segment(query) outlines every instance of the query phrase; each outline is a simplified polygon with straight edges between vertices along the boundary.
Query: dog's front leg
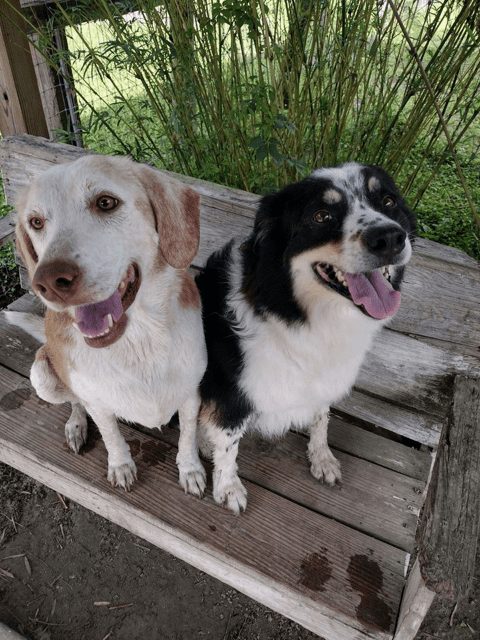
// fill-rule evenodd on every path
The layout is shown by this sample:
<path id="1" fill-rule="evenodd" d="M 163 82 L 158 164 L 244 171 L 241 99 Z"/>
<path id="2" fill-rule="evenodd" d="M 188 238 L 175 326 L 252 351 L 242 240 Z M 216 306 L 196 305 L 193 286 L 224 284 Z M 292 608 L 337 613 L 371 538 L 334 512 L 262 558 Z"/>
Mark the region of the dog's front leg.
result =
<path id="1" fill-rule="evenodd" d="M 327 435 L 329 416 L 328 411 L 323 411 L 318 414 L 310 426 L 310 438 L 308 448 L 308 454 L 311 465 L 311 473 L 317 479 L 330 485 L 341 482 L 341 478 L 340 463 L 333 455 L 327 443 Z"/>
<path id="2" fill-rule="evenodd" d="M 136 466 L 131 456 L 130 450 L 121 433 L 118 427 L 116 416 L 107 411 L 86 405 L 87 412 L 89 413 L 95 422 L 100 432 L 108 453 L 108 467 L 107 480 L 114 486 L 119 486 L 128 490 L 136 478 Z"/>
<path id="3" fill-rule="evenodd" d="M 218 426 L 211 421 L 203 419 L 201 425 L 202 435 L 212 447 L 212 456 L 214 464 L 213 479 L 213 496 L 216 503 L 237 514 L 246 509 L 247 501 L 247 491 L 243 485 L 237 473 L 238 467 L 236 461 L 240 439 L 245 432 L 247 423 L 232 430 Z"/>
<path id="4" fill-rule="evenodd" d="M 191 493 L 202 499 L 206 485 L 206 472 L 200 460 L 198 451 L 197 432 L 198 416 L 201 402 L 198 393 L 195 396 L 188 399 L 179 409 L 180 436 L 176 461 L 179 472 L 179 483 L 186 493 Z"/>
<path id="5" fill-rule="evenodd" d="M 62 404 L 66 402 L 70 402 L 72 406 L 71 416 L 65 425 L 65 435 L 68 445 L 75 453 L 79 453 L 80 448 L 84 445 L 87 440 L 87 435 L 88 431 L 86 413 L 85 409 L 73 392 L 60 380 L 51 365 L 48 356 L 47 350 L 45 345 L 38 350 L 35 361 L 31 369 L 30 376 L 32 384 L 36 390 L 38 396 L 47 402 L 57 404 Z"/>
<path id="6" fill-rule="evenodd" d="M 81 403 L 72 401 L 72 408 L 71 415 L 65 426 L 65 435 L 68 446 L 76 453 L 79 453 L 80 449 L 87 440 L 87 434 L 88 430 L 86 412 L 84 407 Z"/>

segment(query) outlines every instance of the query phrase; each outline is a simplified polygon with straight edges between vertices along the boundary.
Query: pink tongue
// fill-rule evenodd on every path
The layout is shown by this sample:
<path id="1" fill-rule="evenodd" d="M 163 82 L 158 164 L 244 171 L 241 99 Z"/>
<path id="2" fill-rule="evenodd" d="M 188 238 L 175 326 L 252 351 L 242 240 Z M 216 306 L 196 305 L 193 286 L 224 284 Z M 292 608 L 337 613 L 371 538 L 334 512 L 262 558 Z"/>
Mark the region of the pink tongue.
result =
<path id="1" fill-rule="evenodd" d="M 382 274 L 380 268 L 369 273 L 369 277 L 361 273 L 355 274 L 346 273 L 345 276 L 351 297 L 356 305 L 362 305 L 367 313 L 375 319 L 383 319 L 393 316 L 398 310 L 400 306 L 401 296 L 400 292 L 395 290 Z"/>
<path id="2" fill-rule="evenodd" d="M 123 308 L 119 291 L 117 289 L 112 296 L 105 300 L 98 303 L 90 304 L 75 308 L 75 316 L 78 326 L 82 333 L 88 336 L 95 337 L 105 332 L 109 327 L 108 314 L 111 314 L 114 321 L 118 321 L 123 313 Z"/>

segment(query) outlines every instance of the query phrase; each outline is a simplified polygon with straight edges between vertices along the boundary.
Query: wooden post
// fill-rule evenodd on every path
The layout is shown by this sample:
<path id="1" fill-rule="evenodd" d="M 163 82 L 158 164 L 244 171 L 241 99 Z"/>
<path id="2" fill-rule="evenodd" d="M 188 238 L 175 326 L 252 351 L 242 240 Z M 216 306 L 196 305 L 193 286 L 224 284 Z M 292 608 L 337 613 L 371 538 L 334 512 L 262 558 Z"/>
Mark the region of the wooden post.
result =
<path id="1" fill-rule="evenodd" d="M 39 136 L 48 137 L 48 131 L 38 87 L 27 35 L 27 26 L 20 13 L 20 0 L 9 0 L 9 4 L 2 2 L 2 7 L 0 13 L 0 130 L 3 136 L 11 135 L 17 133 L 28 133 Z"/>
<path id="2" fill-rule="evenodd" d="M 66 59 L 60 60 L 60 74 L 50 66 L 45 58 L 35 46 L 39 44 L 39 35 L 33 32 L 30 36 L 31 42 L 31 53 L 35 70 L 50 139 L 57 140 L 59 136 L 56 130 L 68 131 L 74 135 L 74 144 L 79 147 L 83 147 L 83 143 L 78 112 L 78 107 L 73 84 L 71 67 Z M 59 27 L 54 31 L 55 42 L 59 50 L 67 50 L 67 43 L 64 31 Z"/>
<path id="3" fill-rule="evenodd" d="M 454 379 L 452 404 L 444 426 L 424 508 L 424 513 L 418 535 L 420 571 L 426 586 L 431 590 L 453 600 L 467 594 L 472 584 L 477 546 L 480 530 L 480 379 L 458 375 Z"/>
<path id="4" fill-rule="evenodd" d="M 417 559 L 408 577 L 401 604 L 394 640 L 414 640 L 421 625 L 434 599 L 436 594 L 426 587 L 423 579 L 420 573 L 419 563 Z"/>

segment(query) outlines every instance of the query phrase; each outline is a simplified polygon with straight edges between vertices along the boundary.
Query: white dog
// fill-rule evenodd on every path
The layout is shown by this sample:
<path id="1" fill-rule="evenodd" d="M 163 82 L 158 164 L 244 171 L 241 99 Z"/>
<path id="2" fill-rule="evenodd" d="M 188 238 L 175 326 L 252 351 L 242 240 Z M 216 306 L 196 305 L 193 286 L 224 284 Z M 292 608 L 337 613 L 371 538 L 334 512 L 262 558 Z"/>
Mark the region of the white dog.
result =
<path id="1" fill-rule="evenodd" d="M 114 485 L 129 488 L 136 476 L 136 468 L 128 447 L 117 426 L 117 418 L 154 428 L 166 424 L 178 410 L 181 430 L 177 460 L 180 483 L 185 491 L 201 496 L 205 487 L 205 472 L 199 458 L 196 439 L 196 424 L 200 401 L 197 389 L 206 367 L 206 352 L 202 327 L 200 299 L 194 282 L 186 269 L 197 252 L 199 240 L 199 196 L 197 192 L 151 168 L 128 159 L 93 155 L 51 168 L 20 194 L 17 210 L 17 247 L 30 276 L 33 288 L 47 307 L 45 319 L 7 311 L 8 320 L 43 340 L 31 370 L 31 381 L 40 397 L 50 403 L 72 402 L 72 415 L 66 425 L 66 440 L 76 453 L 84 443 L 87 435 L 86 410 L 96 422 L 108 450 L 108 479 Z"/>

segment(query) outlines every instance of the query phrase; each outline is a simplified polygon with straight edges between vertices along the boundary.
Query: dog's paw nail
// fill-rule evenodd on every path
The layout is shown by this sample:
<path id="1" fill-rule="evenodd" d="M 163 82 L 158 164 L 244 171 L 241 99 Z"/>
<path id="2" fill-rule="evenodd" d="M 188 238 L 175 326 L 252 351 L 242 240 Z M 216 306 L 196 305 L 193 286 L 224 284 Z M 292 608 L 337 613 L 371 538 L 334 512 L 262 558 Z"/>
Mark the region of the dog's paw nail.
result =
<path id="1" fill-rule="evenodd" d="M 311 468 L 311 472 L 314 477 L 321 482 L 330 486 L 334 486 L 337 484 L 341 483 L 342 479 L 340 468 L 340 463 L 333 457 L 323 458 L 312 462 Z"/>
<path id="2" fill-rule="evenodd" d="M 192 494 L 201 498 L 203 495 L 206 485 L 206 473 L 202 465 L 189 464 L 187 469 L 179 466 L 179 481 L 180 485 L 184 490 L 185 494 Z"/>
<path id="3" fill-rule="evenodd" d="M 135 464 L 132 459 L 128 462 L 115 467 L 109 467 L 107 478 L 110 483 L 113 487 L 118 487 L 122 488 L 126 491 L 130 490 L 137 477 L 137 472 Z"/>
<path id="4" fill-rule="evenodd" d="M 230 479 L 230 483 L 222 483 L 222 485 L 214 487 L 214 499 L 216 503 L 237 515 L 246 510 L 247 502 L 247 492 L 245 488 L 238 477 Z"/>

